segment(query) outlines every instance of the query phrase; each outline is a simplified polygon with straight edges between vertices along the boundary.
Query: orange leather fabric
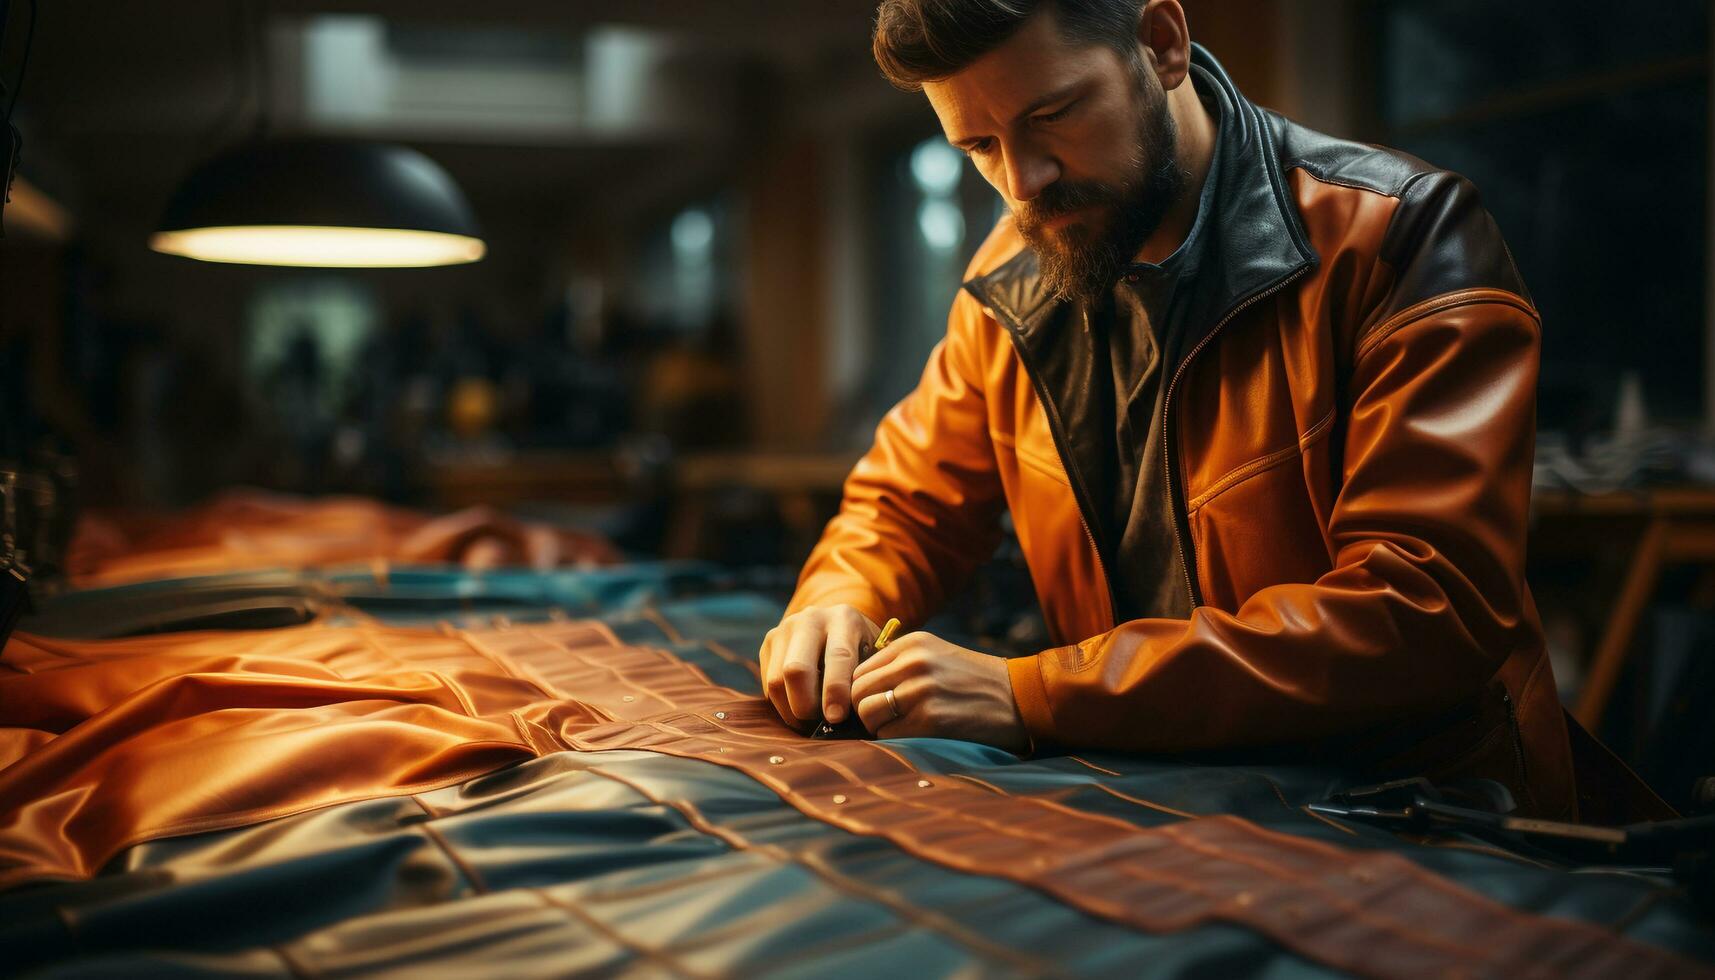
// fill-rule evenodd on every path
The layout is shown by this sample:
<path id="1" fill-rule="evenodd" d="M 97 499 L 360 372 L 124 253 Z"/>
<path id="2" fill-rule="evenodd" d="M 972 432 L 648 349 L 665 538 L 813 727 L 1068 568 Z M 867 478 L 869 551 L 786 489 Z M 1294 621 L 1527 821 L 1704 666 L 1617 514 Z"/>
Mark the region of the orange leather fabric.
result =
<path id="1" fill-rule="evenodd" d="M 139 841 L 252 823 L 321 806 L 445 786 L 532 756 L 568 747 L 575 732 L 607 725 L 626 725 L 691 704 L 751 704 L 755 698 L 713 685 L 699 670 L 665 653 L 627 648 L 601 623 L 564 622 L 480 632 L 313 625 L 279 630 L 172 634 L 104 641 L 75 641 L 16 634 L 0 654 L 0 889 L 39 877 L 88 877 L 121 849 Z M 754 724 L 769 727 L 756 705 Z"/>
<path id="2" fill-rule="evenodd" d="M 492 551 L 493 563 L 529 563 L 544 556 L 549 564 L 607 564 L 621 560 L 617 549 L 597 535 L 519 522 L 486 507 L 437 516 L 355 497 L 305 498 L 247 490 L 227 492 L 208 503 L 175 515 L 94 512 L 81 517 L 69 550 L 68 573 L 74 585 L 85 587 L 262 569 L 300 569 L 344 563 L 373 562 L 428 563 L 480 560 L 479 554 Z"/>
<path id="3" fill-rule="evenodd" d="M 252 823 L 346 801 L 415 793 L 556 750 L 648 750 L 740 769 L 816 819 L 966 873 L 998 875 L 1035 887 L 1089 914 L 1148 931 L 1173 932 L 1212 922 L 1239 923 L 1315 960 L 1366 975 L 1513 975 L 1538 970 L 1566 976 L 1671 975 L 1692 970 L 1686 961 L 1586 923 L 1522 913 L 1442 879 L 1400 854 L 1344 848 L 1271 830 L 1232 816 L 1199 817 L 1119 793 L 1115 799 L 1176 820 L 1145 825 L 1069 805 L 1056 794 L 1015 794 L 976 778 L 924 770 L 883 742 L 809 740 L 789 730 L 761 700 L 718 685 L 665 650 L 622 644 L 600 623 L 566 622 L 471 632 L 319 627 L 77 643 L 15 637 L 0 662 L 0 889 L 41 878 L 90 876 L 131 842 Z M 692 801 L 660 799 L 699 823 Z"/>
<path id="4" fill-rule="evenodd" d="M 1540 325 L 1534 306 L 1519 290 L 1461 287 L 1397 309 L 1397 298 L 1449 264 L 1431 229 L 1416 254 L 1382 255 L 1402 196 L 1315 175 L 1307 164 L 1286 169 L 1282 189 L 1316 257 L 1293 278 L 1255 295 L 1187 358 L 1167 409 L 1176 456 L 1170 476 L 1182 502 L 1197 605 L 1189 619 L 1116 621 L 1103 560 L 1082 514 L 1046 408 L 996 311 L 962 291 L 916 389 L 883 419 L 871 449 L 848 477 L 842 506 L 806 564 L 788 611 L 847 602 L 874 620 L 923 624 L 993 546 L 996 515 L 1009 508 L 1056 647 L 1009 663 L 1015 700 L 1035 744 L 1152 752 L 1281 749 L 1373 759 L 1409 728 L 1412 770 L 1440 777 L 1487 776 L 1507 782 L 1527 811 L 1570 818 L 1576 803 L 1566 732 L 1523 570 Z M 1025 246 L 1005 219 L 972 260 L 972 280 L 1007 265 Z M 1465 722 L 1485 696 L 1505 706 L 1501 727 L 1471 735 Z M 1446 206 L 1466 221 L 1473 212 L 1462 200 Z"/>

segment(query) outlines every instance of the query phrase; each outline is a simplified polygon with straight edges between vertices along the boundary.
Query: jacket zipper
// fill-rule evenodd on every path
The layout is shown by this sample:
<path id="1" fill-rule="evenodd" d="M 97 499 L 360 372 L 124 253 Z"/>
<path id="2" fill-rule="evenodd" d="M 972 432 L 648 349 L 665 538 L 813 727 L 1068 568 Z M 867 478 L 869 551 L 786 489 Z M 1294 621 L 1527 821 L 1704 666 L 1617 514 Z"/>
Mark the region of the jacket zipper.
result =
<path id="1" fill-rule="evenodd" d="M 1173 396 L 1180 378 L 1198 353 L 1237 315 L 1258 302 L 1279 292 L 1308 272 L 1310 266 L 1304 265 L 1271 286 L 1246 298 L 1230 310 L 1200 339 L 1180 362 L 1169 382 L 1163 401 L 1163 442 L 1164 474 L 1168 491 L 1170 519 L 1191 609 L 1202 604 L 1191 571 L 1194 560 L 1181 529 L 1181 511 L 1185 509 L 1180 492 L 1175 489 L 1173 447 L 1176 441 L 1171 424 Z M 1188 514 L 1183 520 L 1188 523 Z"/>
<path id="2" fill-rule="evenodd" d="M 1009 325 L 1007 332 L 1043 407 L 1056 448 L 1072 486 L 1074 498 L 1078 508 L 1081 526 L 1090 544 L 1110 600 L 1110 629 L 1117 626 L 1118 601 L 1112 580 L 1108 573 L 1100 546 L 1093 532 L 1089 516 L 1093 512 L 1082 477 L 1076 467 L 1068 464 L 1071 457 L 1058 410 L 1019 336 Z"/>

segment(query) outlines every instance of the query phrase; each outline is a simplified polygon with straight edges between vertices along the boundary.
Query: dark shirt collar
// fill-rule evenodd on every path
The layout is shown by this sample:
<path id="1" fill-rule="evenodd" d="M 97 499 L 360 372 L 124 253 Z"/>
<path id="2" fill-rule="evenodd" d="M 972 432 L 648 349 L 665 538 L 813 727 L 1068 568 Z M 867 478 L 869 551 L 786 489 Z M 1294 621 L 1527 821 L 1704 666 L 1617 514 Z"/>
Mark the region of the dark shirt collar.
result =
<path id="1" fill-rule="evenodd" d="M 1126 274 L 1149 278 L 1177 278 L 1195 275 L 1201 258 L 1201 246 L 1206 238 L 1205 232 L 1212 210 L 1217 206 L 1215 189 L 1218 185 L 1223 153 L 1223 142 L 1220 138 L 1220 130 L 1228 113 L 1215 82 L 1204 69 L 1194 64 L 1190 70 L 1190 78 L 1203 104 L 1214 118 L 1216 125 L 1216 135 L 1209 168 L 1199 193 L 1199 200 L 1192 227 L 1175 251 L 1160 263 L 1138 262 L 1127 267 Z"/>

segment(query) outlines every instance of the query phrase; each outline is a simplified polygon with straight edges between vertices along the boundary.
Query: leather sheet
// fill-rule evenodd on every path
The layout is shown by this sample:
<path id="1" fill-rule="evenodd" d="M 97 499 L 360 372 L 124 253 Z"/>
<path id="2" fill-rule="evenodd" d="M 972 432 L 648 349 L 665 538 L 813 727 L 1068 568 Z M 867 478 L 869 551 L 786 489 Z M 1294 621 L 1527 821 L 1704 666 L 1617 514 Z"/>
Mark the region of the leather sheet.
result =
<path id="1" fill-rule="evenodd" d="M 509 974 L 646 964 L 692 974 L 904 962 L 897 950 L 922 948 L 931 972 L 1053 972 L 1076 961 L 1035 954 L 1015 940 L 1070 912 L 1092 938 L 1115 933 L 1153 940 L 1101 968 L 1131 973 L 1167 949 L 1207 969 L 1200 957 L 1375 975 L 1699 975 L 1715 957 L 1710 937 L 1660 885 L 1630 877 L 1567 874 L 1473 851 L 1408 846 L 1378 831 L 1319 823 L 1300 808 L 1340 778 L 1337 772 L 1193 767 L 1122 757 L 1020 761 L 997 751 L 947 741 L 811 742 L 784 728 L 757 697 L 748 652 L 777 611 L 725 597 L 643 608 L 595 620 L 424 630 L 367 623 L 80 642 L 21 637 L 0 661 L 0 882 L 91 879 L 4 895 L 21 916 L 11 937 L 43 952 L 41 962 L 98 966 L 103 945 L 124 953 L 117 962 L 194 967 L 211 937 L 191 938 L 139 961 L 127 930 L 175 903 L 207 901 L 190 883 L 254 899 L 264 882 L 319 872 L 358 899 L 283 918 L 243 913 L 210 964 L 221 971 L 378 972 L 424 963 L 481 962 Z M 756 856 L 758 840 L 728 823 L 734 812 L 772 798 L 761 810 L 804 829 L 794 861 L 825 864 L 849 850 L 879 868 L 916 869 L 839 899 L 862 903 L 875 929 L 833 929 L 846 919 L 778 884 L 732 891 L 726 873 L 670 848 L 610 864 L 556 829 L 582 818 L 588 834 L 621 833 L 637 806 L 681 829 L 686 846 Z M 639 875 L 657 863 L 692 862 L 657 880 L 658 905 L 632 919 L 591 896 L 608 874 Z M 942 893 L 974 878 L 995 889 L 994 931 L 959 925 Z M 558 807 L 523 802 L 590 771 L 628 799 Z M 402 860 L 427 842 L 446 861 L 439 893 L 419 894 L 423 869 Z M 102 910 L 118 889 L 123 910 L 89 928 L 79 913 L 91 900 Z M 480 810 L 485 833 L 463 843 L 450 829 Z M 730 943 L 695 940 L 714 921 Z M 288 837 L 301 849 L 288 858 L 270 843 Z M 538 787 L 490 798 L 500 786 Z"/>

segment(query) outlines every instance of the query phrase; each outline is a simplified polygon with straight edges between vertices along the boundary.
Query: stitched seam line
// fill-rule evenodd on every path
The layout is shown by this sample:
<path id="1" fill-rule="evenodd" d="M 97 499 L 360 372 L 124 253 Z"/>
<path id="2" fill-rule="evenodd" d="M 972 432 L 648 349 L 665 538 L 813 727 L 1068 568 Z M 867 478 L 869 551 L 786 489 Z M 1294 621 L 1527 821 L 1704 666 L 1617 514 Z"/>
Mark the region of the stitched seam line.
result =
<path id="1" fill-rule="evenodd" d="M 510 679 L 522 681 L 536 688 L 544 697 L 553 698 L 557 696 L 552 687 L 547 687 L 538 679 L 525 676 L 507 659 L 496 655 L 476 639 L 471 631 L 457 628 L 452 635 L 463 642 L 471 652 L 490 663 Z M 467 704 L 470 713 L 475 716 L 474 710 Z"/>
<path id="2" fill-rule="evenodd" d="M 1477 948 L 1450 940 L 1440 935 L 1413 931 L 1390 918 L 1374 916 L 1336 892 L 1326 890 L 1318 880 L 1269 861 L 1257 859 L 1213 847 L 1184 833 L 1181 825 L 1166 825 L 1149 831 L 1130 824 L 1131 833 L 1158 834 L 1171 838 L 1184 848 L 1217 860 L 1244 866 L 1272 879 L 1274 883 L 1302 887 L 1327 904 L 1366 922 L 1371 927 L 1410 942 L 1469 958 Z M 1146 884 L 1161 884 L 1203 896 L 1218 902 L 1222 896 L 1198 882 L 1166 873 L 1162 869 L 1119 864 L 1112 869 L 1122 876 Z M 951 774 L 963 781 L 972 783 L 998 795 L 1028 801 L 1042 807 L 1087 817 L 1086 813 L 1040 797 L 1016 797 L 997 786 L 967 775 Z M 965 815 L 965 819 L 1005 835 L 1046 844 L 1051 841 L 1011 826 L 995 824 L 982 818 Z M 1252 833 L 1261 830 L 1238 818 L 1205 817 L 1197 819 L 1233 825 Z M 875 793 L 905 804 L 880 785 L 870 787 Z M 937 816 L 950 815 L 936 808 Z M 916 809 L 925 809 L 919 805 L 906 803 Z M 1338 853 L 1338 849 L 1321 845 Z"/>
<path id="3" fill-rule="evenodd" d="M 1296 160 L 1286 170 L 1301 170 L 1320 183 L 1332 186 L 1336 186 L 1395 200 L 1402 199 L 1406 190 L 1420 175 L 1414 175 L 1395 193 L 1391 193 L 1367 186 L 1333 177 L 1318 171 L 1315 165 L 1303 160 Z"/>
<path id="4" fill-rule="evenodd" d="M 711 640 L 704 640 L 699 644 L 723 659 L 742 667 L 754 676 L 760 678 L 760 664 L 754 660 L 741 657 L 719 642 Z"/>
<path id="5" fill-rule="evenodd" d="M 1020 462 L 1029 464 L 1058 481 L 1069 485 L 1069 481 L 1057 459 L 1052 459 L 1039 452 L 1021 447 L 1017 436 L 1011 433 L 998 432 L 990 428 L 989 433 L 991 442 L 1010 450 Z"/>
<path id="6" fill-rule="evenodd" d="M 1014 455 L 1021 463 L 1058 482 L 1069 487 L 1070 479 L 1059 466 L 1051 465 L 1042 455 L 1032 451 L 1019 449 L 1015 444 L 1013 448 Z"/>
<path id="7" fill-rule="evenodd" d="M 485 880 L 467 860 L 454 849 L 437 828 L 433 827 L 431 822 L 423 822 L 416 825 L 432 843 L 443 852 L 448 859 L 479 895 L 488 894 L 492 891 Z"/>
<path id="8" fill-rule="evenodd" d="M 1394 332 L 1415 321 L 1431 314 L 1466 305 L 1489 303 L 1511 306 L 1525 313 L 1534 321 L 1539 322 L 1538 313 L 1518 295 L 1504 290 L 1483 287 L 1444 294 L 1413 305 L 1389 318 L 1359 339 L 1354 361 L 1360 361 L 1372 350 Z"/>
<path id="9" fill-rule="evenodd" d="M 195 819 L 140 832 L 129 837 L 103 853 L 93 866 L 98 868 L 126 849 L 145 842 L 243 826 L 344 804 L 401 797 L 442 788 L 505 768 L 504 764 L 464 769 L 445 776 L 371 794 L 358 794 L 308 805 L 267 806 L 211 818 Z M 88 879 L 94 872 L 78 868 L 66 869 L 51 869 L 43 873 L 11 879 L 0 873 L 0 890 L 61 873 Z M 459 743 L 461 748 L 476 746 L 501 746 L 529 751 L 531 746 L 496 740 L 477 740 Z"/>
<path id="10" fill-rule="evenodd" d="M 1029 965 L 1033 970 L 1047 972 L 1046 965 L 1032 957 L 992 943 L 979 935 L 972 933 L 936 912 L 896 898 L 885 892 L 873 889 L 807 856 L 796 855 L 781 846 L 753 842 L 733 829 L 713 824 L 691 801 L 665 799 L 635 781 L 592 765 L 586 771 L 622 784 L 655 804 L 668 807 L 678 812 L 698 831 L 721 839 L 737 850 L 759 853 L 781 864 L 791 864 L 804 868 L 852 897 L 872 901 L 893 911 L 906 921 L 941 934 L 992 960 Z"/>
<path id="11" fill-rule="evenodd" d="M 1078 756 L 1068 755 L 1065 758 L 1093 770 L 1111 776 L 1120 777 L 1124 774 L 1091 763 Z"/>
<path id="12" fill-rule="evenodd" d="M 312 969 L 287 950 L 284 945 L 268 945 L 264 947 L 274 954 L 284 965 L 289 973 L 297 980 L 305 980 L 322 975 L 320 971 Z"/>
<path id="13" fill-rule="evenodd" d="M 641 616 L 661 629 L 671 643 L 678 644 L 686 642 L 685 637 L 663 616 L 653 606 L 644 606 L 641 611 Z"/>
<path id="14" fill-rule="evenodd" d="M 1336 411 L 1331 407 L 1322 419 L 1309 428 L 1294 445 L 1278 450 L 1237 468 L 1220 478 L 1207 490 L 1192 501 L 1187 508 L 1188 515 L 1195 512 L 1224 492 L 1273 467 L 1300 455 L 1322 437 L 1331 427 Z"/>
<path id="15" fill-rule="evenodd" d="M 701 740 L 654 721 L 643 721 L 667 738 L 645 744 L 631 739 L 626 746 L 604 745 L 601 739 L 569 734 L 570 747 L 591 751 L 625 747 L 715 762 L 739 769 L 775 791 L 801 812 L 849 831 L 886 837 L 912 855 L 959 867 L 955 856 L 938 852 L 936 848 L 894 836 L 882 828 L 855 829 L 850 822 L 794 792 L 791 785 L 777 775 L 697 747 Z M 1181 824 L 1158 830 L 1187 848 L 1219 861 L 1248 866 L 1273 882 L 1303 889 L 1326 904 L 1361 919 L 1374 920 L 1364 908 L 1344 901 L 1337 890 L 1331 891 L 1315 872 L 1294 867 L 1291 861 L 1270 860 L 1247 854 L 1233 854 L 1218 838 L 1205 841 L 1195 827 Z M 1423 887 L 1426 892 L 1492 906 L 1496 918 L 1543 932 L 1601 937 L 1636 955 L 1644 948 L 1598 929 L 1581 929 L 1569 923 L 1548 922 L 1530 914 L 1514 911 L 1420 868 L 1404 858 L 1365 857 L 1364 862 L 1385 866 L 1390 875 Z M 1234 817 L 1205 817 L 1197 821 L 1207 832 L 1223 836 L 1237 832 L 1241 838 L 1305 855 L 1322 854 L 1347 866 L 1354 862 L 1353 854 L 1335 845 L 1266 829 Z M 1384 915 L 1380 921 L 1371 921 L 1372 928 L 1422 948 L 1439 948 L 1462 958 L 1493 957 L 1458 937 L 1423 932 L 1421 925 L 1399 920 L 1397 915 Z M 904 801 L 889 793 L 884 780 L 870 780 L 868 791 L 918 809 L 931 809 L 940 817 L 962 817 L 993 832 L 1039 846 L 1052 845 L 1056 838 L 1023 832 L 1011 823 L 993 823 L 975 815 Z M 1062 812 L 1084 826 L 1110 822 L 1138 834 L 1136 824 L 1072 809 L 1047 798 L 1018 797 L 1035 809 Z M 1166 884 L 1192 894 L 1204 894 L 1216 901 L 1220 899 L 1197 881 L 1179 879 L 1148 867 L 1115 868 L 1122 875 Z M 1052 881 L 1034 880 L 1032 874 L 996 869 L 991 872 L 1062 895 L 1086 911 L 1103 914 L 1087 904 L 1087 896 L 1063 894 Z M 872 743 L 843 743 L 826 747 L 825 753 L 837 756 L 860 745 L 873 752 L 892 753 Z M 1234 918 L 1217 907 L 1204 914 L 1218 918 Z M 981 785 L 974 779 L 949 779 L 952 785 Z M 833 769 L 852 781 L 851 771 L 842 765 Z M 1329 949 L 1320 947 L 1319 959 L 1331 955 Z M 1117 919 L 1137 924 L 1131 917 L 1120 913 Z M 1334 956 L 1328 961 L 1338 966 L 1344 957 Z M 1277 929 L 1263 929 L 1272 935 L 1283 936 Z M 1005 792 L 990 784 L 990 792 Z M 1243 915 L 1240 920 L 1259 925 Z"/>
<path id="16" fill-rule="evenodd" d="M 714 975 L 692 971 L 672 955 L 662 950 L 644 946 L 632 940 L 578 907 L 574 903 L 559 900 L 541 888 L 528 888 L 523 889 L 547 906 L 566 914 L 566 916 L 582 923 L 603 936 L 616 945 L 681 976 L 702 977 Z"/>
<path id="17" fill-rule="evenodd" d="M 1215 841 L 1201 841 L 1193 829 L 1182 824 L 1163 827 L 1148 833 L 1165 834 L 1185 848 L 1211 858 L 1248 867 L 1277 883 L 1304 889 L 1325 904 L 1365 921 L 1379 932 L 1425 948 L 1438 949 L 1460 958 L 1484 958 L 1481 947 L 1440 933 L 1425 933 L 1387 914 L 1378 919 L 1342 897 L 1337 891 L 1330 892 L 1316 875 L 1272 861 L 1232 852 Z M 1268 830 L 1235 817 L 1203 817 L 1198 823 L 1227 827 L 1252 840 L 1269 842 L 1302 853 L 1320 853 L 1353 862 L 1353 855 L 1334 845 Z M 721 763 L 740 769 L 772 788 L 809 815 L 851 831 L 874 833 L 878 831 L 856 831 L 819 807 L 805 805 L 785 782 L 721 757 L 711 758 L 688 745 L 666 743 L 645 746 L 645 750 Z M 877 795 L 942 818 L 960 816 L 995 833 L 1041 845 L 1053 842 L 1008 823 L 995 823 L 972 814 L 921 805 L 895 796 L 881 783 L 873 780 L 867 788 Z M 1406 858 L 1370 857 L 1368 862 L 1386 866 L 1389 873 L 1430 890 L 1469 901 L 1478 897 L 1464 888 L 1414 866 Z M 1117 867 L 1113 870 L 1125 877 L 1164 885 L 1206 897 L 1218 904 L 1207 913 L 1216 918 L 1233 919 L 1218 907 L 1223 897 L 1193 881 L 1159 873 L 1160 869 L 1145 867 Z M 1017 799 L 1043 809 L 1061 811 L 1080 820 L 1115 824 L 1137 834 L 1141 828 L 1116 818 L 1106 818 L 1037 797 L 1021 797 Z M 1516 913 L 1516 920 L 1557 933 L 1597 932 L 1562 923 L 1546 924 L 1527 913 Z M 938 856 L 932 846 L 925 854 L 921 844 L 906 843 L 880 831 L 908 853 L 934 861 Z M 1005 876 L 1069 898 L 1051 882 L 997 872 Z M 951 782 L 982 786 L 992 793 L 1009 796 L 1004 790 L 973 777 L 961 775 Z M 599 752 L 605 747 L 574 738 L 574 747 Z M 1624 949 L 1636 945 L 1607 933 L 1603 938 L 1616 941 Z M 1509 908 L 1492 902 L 1502 918 L 1512 919 Z M 1260 924 L 1241 915 L 1237 918 L 1255 927 Z M 1116 918 L 1123 922 L 1131 922 L 1123 913 Z M 665 734 L 671 730 L 655 724 Z M 1338 965 L 1340 957 L 1328 961 Z"/>
<path id="18" fill-rule="evenodd" d="M 1204 815 L 1180 810 L 1166 805 L 1153 802 L 1146 799 L 1122 792 L 1100 782 L 1093 782 L 1088 785 L 1122 800 L 1159 812 L 1185 819 L 1196 819 Z"/>
<path id="19" fill-rule="evenodd" d="M 575 652 L 576 648 L 569 646 L 557 637 L 544 635 L 539 629 L 525 629 L 526 635 L 557 648 L 562 652 L 575 658 L 584 665 L 603 671 L 612 677 L 618 686 L 638 692 L 636 696 L 664 704 L 671 710 L 685 710 L 677 702 L 631 679 L 613 665 L 585 657 Z M 698 668 L 671 653 L 644 646 L 636 646 L 638 650 L 648 652 L 692 675 L 693 679 L 714 688 L 730 691 L 717 685 Z M 591 702 L 581 702 L 589 708 L 615 718 L 611 713 Z M 545 692 L 550 699 L 562 697 L 551 692 Z M 618 646 L 633 646 L 628 644 L 614 644 Z"/>
<path id="20" fill-rule="evenodd" d="M 515 661 L 487 647 L 472 631 L 460 630 L 457 635 L 471 650 L 492 663 L 509 677 L 529 684 L 545 697 L 551 699 L 559 699 L 567 696 L 526 665 Z M 474 708 L 470 712 L 476 716 Z M 536 637 L 533 631 L 529 635 Z"/>

